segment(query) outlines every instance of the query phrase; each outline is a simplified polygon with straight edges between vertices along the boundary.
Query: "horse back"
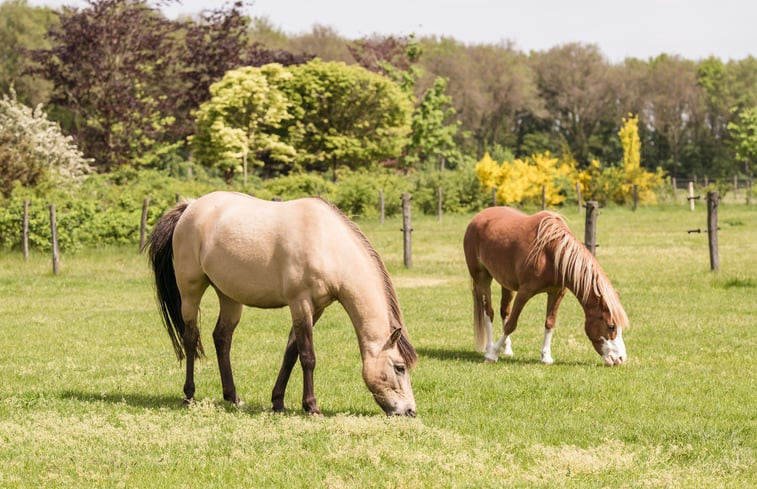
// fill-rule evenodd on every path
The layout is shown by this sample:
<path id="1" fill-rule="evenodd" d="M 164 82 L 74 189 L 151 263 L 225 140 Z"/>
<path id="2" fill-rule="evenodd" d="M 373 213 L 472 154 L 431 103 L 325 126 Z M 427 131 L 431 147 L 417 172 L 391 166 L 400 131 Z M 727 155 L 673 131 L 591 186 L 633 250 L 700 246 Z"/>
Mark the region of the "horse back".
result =
<path id="1" fill-rule="evenodd" d="M 285 202 L 271 202 L 236 193 L 216 192 L 202 197 L 189 205 L 174 233 L 174 251 L 177 273 L 182 269 L 185 282 L 201 280 L 205 277 L 218 289 L 237 302 L 258 307 L 283 307 L 300 295 L 308 294 L 317 302 L 330 302 L 340 277 L 340 249 L 348 248 L 351 236 L 338 215 L 321 199 L 311 198 Z"/>
<path id="2" fill-rule="evenodd" d="M 510 290 L 519 290 L 524 281 L 534 281 L 540 274 L 536 274 L 532 264 L 527 264 L 527 258 L 535 242 L 540 221 L 549 214 L 543 211 L 533 215 L 528 215 L 516 209 L 502 206 L 486 208 L 476 215 L 469 224 L 464 237 L 464 249 L 466 261 L 471 277 L 475 280 L 483 274 L 488 274 L 504 287 Z"/>

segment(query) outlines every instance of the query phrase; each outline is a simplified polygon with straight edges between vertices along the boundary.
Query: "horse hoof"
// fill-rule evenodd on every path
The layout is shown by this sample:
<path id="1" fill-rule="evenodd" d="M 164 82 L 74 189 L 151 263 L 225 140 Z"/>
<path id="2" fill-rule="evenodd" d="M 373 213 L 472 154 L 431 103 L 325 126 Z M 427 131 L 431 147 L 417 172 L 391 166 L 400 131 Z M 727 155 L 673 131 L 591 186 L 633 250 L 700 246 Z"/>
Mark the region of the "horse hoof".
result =
<path id="1" fill-rule="evenodd" d="M 184 398 L 182 402 L 183 405 L 185 406 L 189 406 L 193 405 L 195 401 L 193 397 L 189 397 L 191 398 Z"/>
<path id="2" fill-rule="evenodd" d="M 484 359 L 484 363 L 487 364 L 492 364 L 497 362 L 497 359 L 495 358 L 493 359 L 489 357 L 485 357 Z"/>

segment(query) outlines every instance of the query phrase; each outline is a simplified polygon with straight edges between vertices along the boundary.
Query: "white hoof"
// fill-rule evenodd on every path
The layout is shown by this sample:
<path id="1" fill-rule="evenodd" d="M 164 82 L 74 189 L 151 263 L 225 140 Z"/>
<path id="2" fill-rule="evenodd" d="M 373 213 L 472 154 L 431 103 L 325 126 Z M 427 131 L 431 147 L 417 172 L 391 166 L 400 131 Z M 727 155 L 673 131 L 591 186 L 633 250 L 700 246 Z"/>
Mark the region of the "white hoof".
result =
<path id="1" fill-rule="evenodd" d="M 504 349 L 501 355 L 505 357 L 513 357 L 514 354 L 513 353 L 512 347 L 509 345 L 507 345 Z"/>
<path id="2" fill-rule="evenodd" d="M 542 355 L 541 362 L 546 365 L 550 365 L 554 363 L 554 359 L 550 356 L 552 355 Z"/>

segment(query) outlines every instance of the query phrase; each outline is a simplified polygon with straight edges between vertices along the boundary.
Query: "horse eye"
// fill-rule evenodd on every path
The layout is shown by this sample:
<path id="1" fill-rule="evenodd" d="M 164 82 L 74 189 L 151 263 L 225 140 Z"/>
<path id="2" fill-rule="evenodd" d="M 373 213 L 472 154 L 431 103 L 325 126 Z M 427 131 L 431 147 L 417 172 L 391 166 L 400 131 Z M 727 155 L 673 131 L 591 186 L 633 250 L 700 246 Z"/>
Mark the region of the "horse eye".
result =
<path id="1" fill-rule="evenodd" d="M 616 326 L 614 325 L 608 325 L 608 329 L 610 333 L 614 332 L 616 328 Z"/>
<path id="2" fill-rule="evenodd" d="M 394 368 L 395 372 L 399 375 L 403 375 L 405 373 L 406 369 L 404 365 L 395 365 Z"/>

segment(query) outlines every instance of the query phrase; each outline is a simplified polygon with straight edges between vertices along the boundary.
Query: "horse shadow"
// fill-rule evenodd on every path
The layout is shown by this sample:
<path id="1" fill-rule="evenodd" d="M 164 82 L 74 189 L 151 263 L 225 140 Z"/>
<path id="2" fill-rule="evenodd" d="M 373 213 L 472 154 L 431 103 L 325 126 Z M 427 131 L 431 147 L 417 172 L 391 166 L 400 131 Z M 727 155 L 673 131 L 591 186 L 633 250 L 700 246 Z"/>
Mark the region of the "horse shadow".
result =
<path id="1" fill-rule="evenodd" d="M 419 356 L 432 359 L 444 361 L 452 361 L 472 363 L 484 363 L 484 358 L 483 354 L 473 350 L 426 347 L 418 347 L 416 350 Z M 530 365 L 543 365 L 539 358 L 522 356 L 515 356 L 511 357 L 501 357 L 496 364 Z M 578 361 L 564 361 L 556 360 L 553 365 L 572 366 L 586 366 L 590 363 Z"/>
<path id="2" fill-rule="evenodd" d="M 97 403 L 120 404 L 135 408 L 152 409 L 185 410 L 189 408 L 179 396 L 167 395 L 128 393 L 97 393 L 78 390 L 67 390 L 60 393 L 60 399 L 72 400 L 82 403 Z M 242 412 L 249 415 L 257 415 L 267 413 L 274 413 L 269 404 L 245 403 L 240 407 L 234 405 L 227 401 L 211 398 L 212 404 L 229 412 Z M 323 416 L 330 417 L 346 414 L 358 416 L 369 416 L 381 414 L 377 411 L 348 409 L 322 409 Z M 306 417 L 310 416 L 301 409 L 289 407 L 283 412 L 274 414 L 290 417 Z"/>

